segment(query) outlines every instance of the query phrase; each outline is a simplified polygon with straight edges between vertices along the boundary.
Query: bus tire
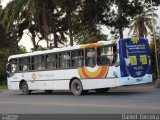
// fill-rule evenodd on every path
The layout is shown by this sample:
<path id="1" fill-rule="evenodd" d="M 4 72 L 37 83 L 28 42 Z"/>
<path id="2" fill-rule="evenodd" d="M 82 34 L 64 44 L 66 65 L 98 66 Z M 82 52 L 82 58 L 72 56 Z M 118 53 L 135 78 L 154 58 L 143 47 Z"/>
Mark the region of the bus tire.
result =
<path id="1" fill-rule="evenodd" d="M 75 79 L 71 82 L 71 90 L 73 95 L 78 96 L 82 94 L 83 92 L 83 87 L 81 82 L 79 81 L 81 80 Z"/>
<path id="2" fill-rule="evenodd" d="M 96 92 L 100 93 L 104 93 L 109 91 L 109 88 L 102 88 L 100 89 L 95 89 Z"/>
<path id="3" fill-rule="evenodd" d="M 21 85 L 21 89 L 23 94 L 26 95 L 30 95 L 31 94 L 31 90 L 29 90 L 27 82 L 23 82 Z"/>

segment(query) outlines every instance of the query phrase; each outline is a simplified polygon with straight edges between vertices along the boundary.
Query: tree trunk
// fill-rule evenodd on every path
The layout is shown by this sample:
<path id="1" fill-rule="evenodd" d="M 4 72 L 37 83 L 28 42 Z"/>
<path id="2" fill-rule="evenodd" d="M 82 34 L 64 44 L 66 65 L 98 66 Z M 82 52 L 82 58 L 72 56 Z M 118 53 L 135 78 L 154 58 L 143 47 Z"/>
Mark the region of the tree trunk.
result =
<path id="1" fill-rule="evenodd" d="M 45 38 L 47 43 L 47 48 L 49 48 L 49 41 L 48 36 L 49 30 L 47 22 L 48 24 L 47 20 L 47 16 L 46 18 L 47 14 L 45 4 L 44 0 L 43 3 L 43 14 L 42 12 L 44 25 L 43 28 L 45 33 L 43 34 L 45 34 Z"/>
<path id="2" fill-rule="evenodd" d="M 73 46 L 73 40 L 72 29 L 72 25 L 71 16 L 71 12 L 70 8 L 67 8 L 67 12 L 68 20 L 69 34 L 70 40 L 70 46 Z"/>
<path id="3" fill-rule="evenodd" d="M 36 36 L 34 31 L 34 27 L 32 25 L 30 29 L 29 27 L 29 30 L 32 36 L 31 38 L 33 46 L 33 49 L 36 50 L 37 50 L 37 47 L 35 38 Z"/>
<path id="4" fill-rule="evenodd" d="M 121 0 L 117 0 L 118 12 L 118 23 L 119 21 L 118 26 L 120 38 L 121 40 L 123 37 L 123 29 L 121 21 L 122 13 L 122 6 L 121 2 L 123 2 Z"/>
<path id="5" fill-rule="evenodd" d="M 34 50 L 37 50 L 37 47 L 35 39 L 35 32 L 34 34 L 30 33 L 32 34 L 32 39 L 31 37 L 32 41 L 32 42 Z"/>
<path id="6" fill-rule="evenodd" d="M 56 31 L 55 22 L 53 20 L 53 30 L 54 42 L 54 48 L 58 48 L 58 44 Z"/>

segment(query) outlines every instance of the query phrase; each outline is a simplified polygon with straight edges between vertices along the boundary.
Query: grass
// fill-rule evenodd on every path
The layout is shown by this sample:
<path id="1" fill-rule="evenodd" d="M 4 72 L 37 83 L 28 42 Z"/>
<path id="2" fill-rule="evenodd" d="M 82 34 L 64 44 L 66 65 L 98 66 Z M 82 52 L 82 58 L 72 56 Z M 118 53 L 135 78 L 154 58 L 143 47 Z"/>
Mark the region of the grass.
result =
<path id="1" fill-rule="evenodd" d="M 0 82 L 0 89 L 7 89 L 7 84 L 4 82 Z"/>
<path id="2" fill-rule="evenodd" d="M 7 85 L 1 84 L 0 85 L 0 89 L 7 89 Z"/>
<path id="3" fill-rule="evenodd" d="M 0 89 L 7 89 L 7 86 L 6 85 L 2 85 L 2 87 L 0 84 Z"/>

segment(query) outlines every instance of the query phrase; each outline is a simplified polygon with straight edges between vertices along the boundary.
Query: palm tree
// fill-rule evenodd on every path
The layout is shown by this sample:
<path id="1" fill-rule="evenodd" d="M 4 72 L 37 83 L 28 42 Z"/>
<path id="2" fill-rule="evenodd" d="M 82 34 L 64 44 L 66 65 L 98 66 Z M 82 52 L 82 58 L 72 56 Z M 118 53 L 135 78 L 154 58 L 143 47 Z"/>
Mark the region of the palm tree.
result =
<path id="1" fill-rule="evenodd" d="M 17 28 L 21 28 L 19 30 L 19 34 L 20 32 L 23 36 L 23 30 L 28 29 L 32 35 L 32 42 L 35 50 L 37 48 L 35 38 L 35 33 L 33 27 L 33 22 L 37 24 L 36 25 L 38 28 L 40 25 L 36 23 L 39 23 L 38 20 L 41 21 L 40 17 L 41 16 L 37 16 L 41 14 L 39 13 L 37 13 L 41 10 L 39 6 L 36 6 L 38 1 L 32 0 L 12 0 L 12 1 L 8 3 L 8 5 L 4 8 L 3 12 L 1 12 L 0 20 L 4 28 L 6 28 L 6 31 L 8 31 L 12 25 L 12 24 L 16 24 Z M 45 18 L 43 17 L 41 17 L 41 18 Z M 44 13 L 43 15 L 45 15 Z M 44 23 L 44 20 L 43 21 Z"/>
<path id="2" fill-rule="evenodd" d="M 67 28 L 62 26 L 63 20 L 64 20 L 62 16 L 63 14 L 58 8 L 57 10 L 56 0 L 12 0 L 12 1 L 8 3 L 8 4 L 0 14 L 0 22 L 3 24 L 7 31 L 13 23 L 14 24 L 21 28 L 20 32 L 23 34 L 23 30 L 28 29 L 32 35 L 32 42 L 35 48 L 37 47 L 35 39 L 37 33 L 40 33 L 41 35 L 41 39 L 45 39 L 47 43 L 47 48 L 49 48 L 49 42 L 53 42 L 49 39 L 49 35 L 53 33 L 54 39 L 53 38 L 54 47 L 58 47 L 58 42 L 62 44 L 65 39 L 65 37 L 63 32 L 66 31 Z M 60 25 L 61 27 L 61 28 L 59 27 Z"/>
<path id="3" fill-rule="evenodd" d="M 155 23 L 156 21 L 156 20 L 152 18 L 152 14 L 150 9 L 146 10 L 148 11 L 141 12 L 143 13 L 139 15 L 132 20 L 130 29 L 128 34 L 131 35 L 135 34 L 139 37 L 143 37 L 146 38 L 149 32 L 149 29 L 152 33 L 153 31 L 153 24 L 152 26 L 153 19 Z M 155 12 L 153 15 L 154 15 L 154 18 L 158 18 L 158 16 Z"/>

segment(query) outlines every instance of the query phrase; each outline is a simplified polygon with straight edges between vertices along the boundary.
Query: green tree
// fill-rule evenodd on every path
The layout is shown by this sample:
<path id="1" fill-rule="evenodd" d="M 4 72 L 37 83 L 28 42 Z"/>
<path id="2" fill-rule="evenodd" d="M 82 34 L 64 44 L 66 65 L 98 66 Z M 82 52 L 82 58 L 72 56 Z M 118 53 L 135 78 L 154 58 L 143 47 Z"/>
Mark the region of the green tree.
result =
<path id="1" fill-rule="evenodd" d="M 6 74 L 5 67 L 7 63 L 8 58 L 11 54 L 12 55 L 19 53 L 25 53 L 26 51 L 26 49 L 22 46 L 18 46 L 18 48 L 11 43 L 10 44 L 9 42 L 8 47 L 2 48 L 0 50 L 0 83 L 3 82 L 5 82 L 6 78 Z"/>
<path id="2" fill-rule="evenodd" d="M 67 29 L 65 27 L 61 27 L 63 22 L 63 13 L 57 8 L 57 4 L 56 1 L 50 0 L 12 0 L 4 9 L 2 13 L 1 11 L 1 22 L 7 30 L 13 24 L 17 25 L 16 26 L 21 28 L 19 32 L 23 33 L 23 30 L 28 29 L 32 35 L 32 40 L 34 48 L 36 49 L 37 45 L 36 44 L 35 37 L 37 37 L 37 34 L 40 34 L 40 40 L 45 39 L 47 43 L 47 47 L 49 47 L 50 42 L 54 43 L 54 46 L 57 47 L 58 47 L 58 42 L 61 43 L 66 40 L 64 33 Z M 53 33 L 54 38 L 54 42 L 49 38 L 50 33 L 51 34 Z"/>
<path id="3" fill-rule="evenodd" d="M 144 2 L 144 6 L 148 8 L 152 7 L 151 6 L 151 0 L 145 0 Z M 153 7 L 155 8 L 159 6 L 160 5 L 160 1 L 158 0 L 152 0 L 153 2 Z"/>
<path id="4" fill-rule="evenodd" d="M 138 14 L 142 13 L 143 9 L 142 1 L 136 0 L 108 0 L 110 1 L 102 0 L 46 0 L 12 0 L 4 9 L 0 14 L 0 20 L 3 25 L 7 31 L 10 26 L 15 25 L 18 30 L 19 37 L 23 35 L 23 31 L 27 29 L 30 32 L 34 49 L 35 50 L 39 48 L 38 42 L 45 39 L 47 43 L 47 47 L 49 48 L 51 43 L 55 45 L 50 47 L 58 47 L 59 42 L 61 44 L 67 42 L 66 35 L 70 34 L 69 35 L 70 41 L 70 45 L 73 45 L 73 41 L 78 42 L 96 42 L 101 36 L 105 36 L 101 32 L 101 30 L 99 26 L 104 25 L 111 29 L 118 30 L 121 38 L 123 38 L 123 29 L 129 26 L 130 21 Z M 149 0 L 146 0 L 145 5 L 147 9 L 151 7 L 149 5 Z M 116 4 L 118 7 L 118 12 L 114 11 L 112 7 Z M 160 2 L 153 0 L 154 6 L 157 6 Z M 40 39 L 37 42 L 35 39 L 36 37 Z"/>
<path id="5" fill-rule="evenodd" d="M 118 30 L 120 35 L 120 38 L 123 38 L 123 29 L 127 27 L 129 27 L 129 23 L 132 18 L 136 15 L 141 13 L 142 11 L 142 6 L 141 2 L 132 1 L 128 0 L 122 0 L 124 1 L 118 0 L 109 0 L 110 1 L 102 0 L 83 0 L 80 5 L 80 9 L 78 13 L 79 13 L 76 17 L 73 22 L 73 31 L 74 37 L 76 41 L 89 41 L 87 40 L 94 37 L 96 40 L 93 42 L 98 41 L 99 35 L 105 36 L 99 31 L 101 31 L 98 26 L 104 25 L 108 27 L 110 29 L 114 29 L 114 31 Z M 113 6 L 116 4 L 118 7 L 118 11 L 114 10 L 113 11 Z"/>
<path id="6" fill-rule="evenodd" d="M 116 12 L 113 14 L 112 15 L 113 19 L 114 18 L 112 27 L 116 30 L 113 31 L 117 31 L 118 30 L 120 38 L 123 38 L 123 29 L 130 26 L 129 25 L 129 24 L 133 17 L 142 12 L 142 3 L 140 1 L 136 0 L 110 0 L 111 2 L 111 4 L 113 4 L 117 6 L 117 12 Z"/>
<path id="7" fill-rule="evenodd" d="M 77 12 L 77 10 L 80 4 L 81 0 L 62 0 L 58 1 L 58 4 L 60 7 L 64 12 L 65 15 L 66 13 L 65 19 L 66 17 L 66 24 L 69 31 L 69 33 L 70 45 L 73 46 L 73 32 L 72 27 L 73 29 L 73 25 L 72 21 L 74 20 L 75 16 L 75 15 Z"/>
<path id="8" fill-rule="evenodd" d="M 9 29 L 7 33 L 3 28 L 1 24 L 0 26 L 0 44 L 1 42 L 0 46 L 1 50 L 0 48 L 0 83 L 3 83 L 1 82 L 5 83 L 7 81 L 5 81 L 6 79 L 5 66 L 7 62 L 9 56 L 14 54 L 25 53 L 26 51 L 26 49 L 22 46 L 18 46 L 18 36 L 15 31 L 17 31 L 17 28 L 13 26 L 11 26 L 13 27 Z"/>
<path id="9" fill-rule="evenodd" d="M 99 26 L 103 24 L 104 26 L 104 23 L 102 22 L 109 23 L 107 22 L 109 21 L 104 21 L 103 17 L 106 16 L 108 16 L 109 10 L 110 12 L 109 3 L 105 0 L 81 0 L 81 1 L 78 7 L 79 9 L 77 11 L 78 14 L 76 14 L 73 16 L 74 18 L 72 22 L 73 24 L 73 33 L 74 41 L 78 43 L 81 43 L 96 42 L 101 39 L 99 37 L 104 35 L 100 32 L 100 28 Z M 108 20 L 108 17 L 106 17 L 107 19 Z M 106 13 L 107 15 L 104 14 Z"/>
<path id="10" fill-rule="evenodd" d="M 152 39 L 150 44 L 151 56 L 151 62 L 152 66 L 153 78 L 154 80 L 158 79 L 156 78 L 157 76 L 157 70 L 155 69 L 156 67 L 156 63 L 155 59 L 156 61 L 155 54 L 155 48 L 153 39 L 153 35 L 151 38 Z M 158 63 L 159 61 L 158 67 L 159 65 L 159 71 L 160 69 L 160 28 L 159 28 L 157 29 L 156 30 L 156 36 L 155 34 L 156 38 L 157 47 L 158 53 L 158 57 L 157 55 L 158 59 Z"/>

